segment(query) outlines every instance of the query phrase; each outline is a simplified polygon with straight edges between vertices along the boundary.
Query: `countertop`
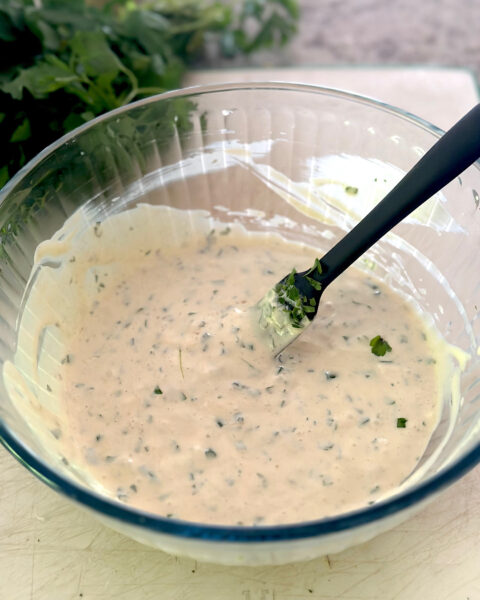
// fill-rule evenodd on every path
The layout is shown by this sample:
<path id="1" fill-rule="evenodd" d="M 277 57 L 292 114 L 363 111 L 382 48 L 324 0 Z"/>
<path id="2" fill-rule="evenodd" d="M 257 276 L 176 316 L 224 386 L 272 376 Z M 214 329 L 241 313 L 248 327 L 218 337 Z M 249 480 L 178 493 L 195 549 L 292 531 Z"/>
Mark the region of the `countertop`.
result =
<path id="1" fill-rule="evenodd" d="M 193 560 L 173 557 L 141 545 L 100 525 L 93 517 L 49 489 L 29 473 L 0 447 L 0 600 L 249 600 L 378 600 L 480 600 L 480 468 L 475 470 L 451 487 L 413 519 L 365 544 L 340 553 L 308 562 L 278 567 L 233 568 L 197 563 Z M 331 85 L 371 95 L 417 114 L 445 129 L 479 100 L 476 86 L 469 72 L 453 69 L 309 69 L 301 70 L 208 71 L 195 73 L 186 83 L 191 85 L 208 82 L 270 79 Z"/>
<path id="2" fill-rule="evenodd" d="M 300 10 L 297 33 L 288 45 L 281 49 L 275 48 L 253 53 L 249 56 L 240 54 L 233 59 L 222 57 L 213 46 L 201 62 L 204 67 L 222 67 L 255 65 L 265 67 L 284 65 L 332 65 L 336 67 L 347 64 L 364 65 L 369 64 L 395 66 L 411 64 L 438 65 L 470 69 L 480 79 L 480 37 L 477 32 L 480 19 L 480 3 L 473 0 L 399 0 L 392 1 L 378 0 L 296 0 Z"/>

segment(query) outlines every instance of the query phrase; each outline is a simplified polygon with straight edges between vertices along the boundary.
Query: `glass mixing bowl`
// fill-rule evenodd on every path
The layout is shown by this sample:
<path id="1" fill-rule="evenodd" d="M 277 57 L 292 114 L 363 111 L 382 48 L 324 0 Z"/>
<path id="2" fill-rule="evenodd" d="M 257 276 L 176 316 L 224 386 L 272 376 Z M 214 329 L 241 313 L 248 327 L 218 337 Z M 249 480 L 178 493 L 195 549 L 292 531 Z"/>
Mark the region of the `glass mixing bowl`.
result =
<path id="1" fill-rule="evenodd" d="M 277 564 L 314 558 L 365 541 L 408 518 L 480 461 L 480 357 L 476 349 L 480 332 L 480 284 L 475 277 L 480 271 L 480 208 L 479 204 L 480 172 L 477 163 L 398 226 L 358 262 L 360 268 L 371 271 L 407 297 L 430 319 L 447 342 L 457 348 L 451 354 L 452 388 L 445 391 L 439 424 L 417 469 L 393 496 L 360 510 L 320 520 L 277 526 L 238 527 L 209 525 L 164 518 L 126 506 L 91 489 L 67 458 L 49 425 L 52 415 L 61 420 L 62 408 L 43 387 L 29 380 L 25 389 L 6 388 L 6 369 L 19 359 L 16 349 L 18 331 L 28 331 L 28 317 L 23 312 L 36 245 L 52 236 L 79 206 L 92 224 L 141 202 L 207 210 L 219 221 L 238 221 L 250 230 L 271 230 L 291 239 L 303 240 L 326 251 L 374 205 L 438 138 L 442 132 L 418 118 L 381 103 L 349 93 L 318 87 L 271 83 L 210 86 L 180 90 L 140 101 L 98 118 L 58 140 L 25 166 L 0 192 L 0 358 L 5 373 L 0 383 L 0 437 L 4 446 L 37 477 L 114 528 L 142 542 L 176 554 L 224 564 Z"/>

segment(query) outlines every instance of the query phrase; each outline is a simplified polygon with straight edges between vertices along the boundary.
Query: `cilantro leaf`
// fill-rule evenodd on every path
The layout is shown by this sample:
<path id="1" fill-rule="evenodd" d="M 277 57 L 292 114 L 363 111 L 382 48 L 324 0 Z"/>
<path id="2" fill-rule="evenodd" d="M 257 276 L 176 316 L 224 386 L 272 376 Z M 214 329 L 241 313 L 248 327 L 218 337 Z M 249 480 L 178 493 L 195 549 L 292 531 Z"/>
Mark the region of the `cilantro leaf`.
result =
<path id="1" fill-rule="evenodd" d="M 75 64 L 82 67 L 82 71 L 89 77 L 98 77 L 106 74 L 112 81 L 123 66 L 116 54 L 111 49 L 108 43 L 105 33 L 98 31 L 77 31 L 70 42 L 70 46 Z"/>
<path id="2" fill-rule="evenodd" d="M 23 92 L 24 88 L 28 90 L 33 97 L 41 99 L 46 97 L 53 92 L 65 87 L 74 81 L 78 81 L 78 77 L 62 61 L 57 60 L 54 65 L 51 58 L 47 56 L 44 60 L 28 68 L 21 69 L 17 77 L 10 81 L 0 86 L 0 90 L 10 95 L 16 100 L 21 100 L 23 96 Z"/>
<path id="3" fill-rule="evenodd" d="M 377 356 L 384 356 L 388 352 L 392 351 L 391 347 L 386 340 L 379 335 L 378 335 L 370 340 L 371 352 Z"/>
<path id="4" fill-rule="evenodd" d="M 25 118 L 18 126 L 14 131 L 10 138 L 10 142 L 20 142 L 25 140 L 29 138 L 31 134 L 30 127 L 30 123 L 28 118 Z"/>

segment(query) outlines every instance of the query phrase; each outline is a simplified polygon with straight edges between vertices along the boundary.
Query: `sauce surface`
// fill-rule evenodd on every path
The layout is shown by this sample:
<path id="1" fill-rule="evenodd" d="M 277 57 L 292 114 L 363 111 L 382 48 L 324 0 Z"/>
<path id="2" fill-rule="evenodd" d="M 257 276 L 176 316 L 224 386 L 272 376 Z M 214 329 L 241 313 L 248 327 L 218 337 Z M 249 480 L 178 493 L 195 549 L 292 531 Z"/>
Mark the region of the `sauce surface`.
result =
<path id="1" fill-rule="evenodd" d="M 69 244 L 44 246 L 39 256 L 61 255 L 56 294 L 75 299 L 75 310 L 55 315 L 55 325 L 62 334 L 64 355 L 58 359 L 53 392 L 67 413 L 61 439 L 68 440 L 69 458 L 106 492 L 120 501 L 156 514 L 205 523 L 241 525 L 283 524 L 331 516 L 373 503 L 395 491 L 415 468 L 437 423 L 442 386 L 439 374 L 440 351 L 434 335 L 406 300 L 366 273 L 351 268 L 324 292 L 316 319 L 300 338 L 275 359 L 249 331 L 244 312 L 293 267 L 307 269 L 317 255 L 316 250 L 272 234 L 248 233 L 240 225 L 212 223 L 204 213 L 140 206 L 91 227 Z M 380 334 L 393 349 L 382 357 L 372 353 L 369 341 Z"/>

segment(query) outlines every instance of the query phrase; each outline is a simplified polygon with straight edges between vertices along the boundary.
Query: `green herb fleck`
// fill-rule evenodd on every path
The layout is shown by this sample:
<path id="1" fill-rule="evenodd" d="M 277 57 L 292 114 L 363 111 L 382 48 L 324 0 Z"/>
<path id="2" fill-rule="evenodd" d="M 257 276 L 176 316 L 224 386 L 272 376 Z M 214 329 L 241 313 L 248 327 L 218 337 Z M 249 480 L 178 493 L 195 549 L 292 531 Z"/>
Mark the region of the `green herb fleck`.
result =
<path id="1" fill-rule="evenodd" d="M 315 258 L 314 264 L 312 268 L 311 268 L 307 271 L 306 275 L 310 275 L 316 272 L 321 275 L 322 273 L 322 268 L 320 260 L 317 258 Z"/>
<path id="2" fill-rule="evenodd" d="M 350 195 L 355 195 L 359 192 L 358 187 L 350 186 L 346 186 L 345 188 L 345 192 Z"/>
<path id="3" fill-rule="evenodd" d="M 397 428 L 406 428 L 406 424 L 408 420 L 409 419 L 403 418 L 397 418 L 397 425 L 396 423 Z"/>
<path id="4" fill-rule="evenodd" d="M 377 356 L 384 356 L 388 352 L 392 351 L 391 347 L 386 340 L 379 335 L 378 335 L 370 340 L 371 352 Z"/>
<path id="5" fill-rule="evenodd" d="M 97 221 L 94 226 L 93 230 L 96 237 L 100 237 L 102 236 L 101 223 L 100 221 Z"/>
<path id="6" fill-rule="evenodd" d="M 207 448 L 209 449 L 205 450 L 205 454 L 206 458 L 210 459 L 215 458 L 217 457 L 217 453 L 211 448 Z"/>
<path id="7" fill-rule="evenodd" d="M 159 385 L 155 386 L 154 390 L 154 394 L 158 395 L 162 395 L 163 393 L 163 392 L 159 386 L 157 386 Z"/>
<path id="8" fill-rule="evenodd" d="M 306 279 L 315 290 L 320 291 L 322 288 L 322 284 L 314 279 L 308 276 L 305 276 Z"/>

